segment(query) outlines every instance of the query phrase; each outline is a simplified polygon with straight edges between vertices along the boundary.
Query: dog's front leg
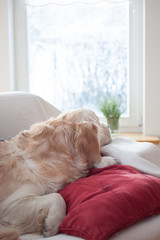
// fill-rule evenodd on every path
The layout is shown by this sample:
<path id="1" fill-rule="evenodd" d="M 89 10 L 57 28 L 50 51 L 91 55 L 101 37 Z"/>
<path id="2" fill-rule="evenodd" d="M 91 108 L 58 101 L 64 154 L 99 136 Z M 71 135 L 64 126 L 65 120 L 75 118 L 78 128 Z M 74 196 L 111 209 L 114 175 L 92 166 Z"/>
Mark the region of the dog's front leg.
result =
<path id="1" fill-rule="evenodd" d="M 99 163 L 94 163 L 94 168 L 102 168 L 112 165 L 120 164 L 119 163 L 118 159 L 111 157 L 107 156 L 103 156 L 102 158 L 101 156 L 101 162 Z"/>
<path id="2" fill-rule="evenodd" d="M 52 236 L 57 234 L 59 229 L 59 227 L 66 214 L 66 205 L 64 200 L 60 194 L 52 193 L 54 194 L 49 194 L 53 196 L 53 201 L 51 207 L 50 206 L 46 219 L 45 217 L 45 222 L 43 226 L 43 235 L 46 237 Z M 48 194 L 46 197 L 49 196 Z"/>
<path id="3" fill-rule="evenodd" d="M 21 233 L 19 234 L 34 233 L 39 233 L 37 232 L 43 233 L 46 237 L 54 235 L 58 233 L 60 223 L 61 223 L 66 214 L 66 205 L 64 200 L 60 194 L 58 193 L 53 193 L 42 196 L 34 196 L 26 197 L 17 201 L 12 208 L 10 212 L 10 216 L 11 220 L 13 217 L 14 227 Z"/>

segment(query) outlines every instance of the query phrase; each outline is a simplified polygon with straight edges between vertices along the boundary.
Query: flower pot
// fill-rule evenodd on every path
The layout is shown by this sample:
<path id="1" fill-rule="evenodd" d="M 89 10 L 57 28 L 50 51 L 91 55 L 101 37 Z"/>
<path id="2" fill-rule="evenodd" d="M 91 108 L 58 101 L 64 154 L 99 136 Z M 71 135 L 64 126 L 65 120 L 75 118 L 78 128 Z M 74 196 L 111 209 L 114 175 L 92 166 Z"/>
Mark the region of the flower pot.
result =
<path id="1" fill-rule="evenodd" d="M 118 133 L 119 129 L 119 118 L 107 118 L 107 122 L 111 130 L 111 133 L 116 134 L 114 133 Z"/>

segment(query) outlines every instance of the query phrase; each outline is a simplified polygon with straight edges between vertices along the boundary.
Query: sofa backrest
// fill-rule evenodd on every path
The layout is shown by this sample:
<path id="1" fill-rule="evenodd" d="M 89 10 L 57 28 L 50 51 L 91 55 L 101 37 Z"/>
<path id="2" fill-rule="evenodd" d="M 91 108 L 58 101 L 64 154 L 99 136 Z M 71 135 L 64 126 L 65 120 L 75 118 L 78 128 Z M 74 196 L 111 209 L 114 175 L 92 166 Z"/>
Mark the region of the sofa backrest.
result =
<path id="1" fill-rule="evenodd" d="M 58 116 L 61 112 L 56 108 L 41 98 L 33 94 L 28 93 L 24 92 L 7 92 L 5 93 L 0 93 L 0 140 L 5 140 L 10 138 L 16 135 L 20 131 L 29 129 L 31 125 L 37 122 L 44 121 L 48 119 L 50 117 L 54 117 Z"/>

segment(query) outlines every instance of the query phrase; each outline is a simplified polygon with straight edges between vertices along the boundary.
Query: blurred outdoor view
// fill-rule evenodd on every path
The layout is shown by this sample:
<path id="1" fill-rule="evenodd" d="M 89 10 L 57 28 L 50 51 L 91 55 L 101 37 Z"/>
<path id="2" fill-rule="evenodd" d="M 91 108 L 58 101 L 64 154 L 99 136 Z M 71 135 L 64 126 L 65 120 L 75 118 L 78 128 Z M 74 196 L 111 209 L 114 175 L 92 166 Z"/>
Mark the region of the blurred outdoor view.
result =
<path id="1" fill-rule="evenodd" d="M 27 6 L 28 37 L 29 51 L 29 67 L 30 89 L 31 92 L 39 95 L 62 111 L 79 107 L 89 107 L 99 112 L 99 103 L 102 97 L 111 94 L 115 94 L 122 99 L 123 103 L 122 107 L 125 109 L 125 115 L 129 113 L 128 105 L 129 93 L 128 89 L 129 83 L 128 75 L 129 35 L 129 2 L 121 3 L 102 2 L 94 5 L 80 4 L 74 4 L 63 6 L 52 4 L 40 7 Z"/>

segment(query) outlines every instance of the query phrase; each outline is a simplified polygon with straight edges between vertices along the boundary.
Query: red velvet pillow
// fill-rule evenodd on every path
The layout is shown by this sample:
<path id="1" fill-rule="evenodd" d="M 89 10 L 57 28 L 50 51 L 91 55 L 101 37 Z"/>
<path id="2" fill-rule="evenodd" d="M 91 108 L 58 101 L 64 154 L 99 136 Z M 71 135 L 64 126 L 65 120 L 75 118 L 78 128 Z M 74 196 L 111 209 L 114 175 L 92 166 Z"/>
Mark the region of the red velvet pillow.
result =
<path id="1" fill-rule="evenodd" d="M 116 165 L 101 169 L 92 169 L 90 172 L 90 176 L 79 180 L 66 186 L 60 193 L 66 201 L 67 207 L 67 214 L 60 226 L 60 232 L 90 240 L 106 240 L 112 235 L 130 225 L 144 218 L 155 214 L 160 213 L 160 179 L 149 175 L 144 175 L 132 167 L 123 165 Z"/>

